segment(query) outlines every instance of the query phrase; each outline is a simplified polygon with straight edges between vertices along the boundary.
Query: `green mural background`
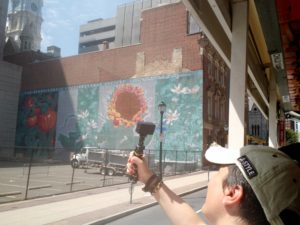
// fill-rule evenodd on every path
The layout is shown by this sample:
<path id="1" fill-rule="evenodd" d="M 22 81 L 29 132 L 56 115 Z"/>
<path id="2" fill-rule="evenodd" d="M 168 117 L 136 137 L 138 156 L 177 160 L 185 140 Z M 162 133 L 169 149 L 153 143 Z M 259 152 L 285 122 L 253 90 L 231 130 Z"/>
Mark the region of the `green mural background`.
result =
<path id="1" fill-rule="evenodd" d="M 72 87 L 56 89 L 41 90 L 33 92 L 25 92 L 21 94 L 20 100 L 16 138 L 16 146 L 31 146 L 54 147 L 58 151 L 77 151 L 84 146 L 92 146 L 110 149 L 133 149 L 139 140 L 135 129 L 137 121 L 148 121 L 156 124 L 156 129 L 153 135 L 147 137 L 145 144 L 147 150 L 158 150 L 160 139 L 160 114 L 158 110 L 158 104 L 163 100 L 167 105 L 167 109 L 164 114 L 163 125 L 164 137 L 163 141 L 164 157 L 165 161 L 172 161 L 176 159 L 189 160 L 183 155 L 178 158 L 178 151 L 202 151 L 202 132 L 203 128 L 202 109 L 203 104 L 202 93 L 203 82 L 202 71 L 194 71 L 169 75 L 149 77 Z"/>

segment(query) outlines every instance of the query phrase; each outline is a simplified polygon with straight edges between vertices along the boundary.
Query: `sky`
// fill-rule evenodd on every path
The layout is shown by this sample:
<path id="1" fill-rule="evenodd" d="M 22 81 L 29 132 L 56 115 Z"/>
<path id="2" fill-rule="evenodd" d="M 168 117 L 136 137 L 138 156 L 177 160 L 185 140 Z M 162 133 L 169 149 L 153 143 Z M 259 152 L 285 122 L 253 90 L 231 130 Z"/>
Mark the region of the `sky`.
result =
<path id="1" fill-rule="evenodd" d="M 42 10 L 43 23 L 42 24 L 42 33 L 41 52 L 47 52 L 47 47 L 54 45 L 61 48 L 61 56 L 64 57 L 70 56 L 78 54 L 79 32 L 80 25 L 84 24 L 91 20 L 102 18 L 104 19 L 114 17 L 116 16 L 117 6 L 128 2 L 132 2 L 134 0 L 44 0 L 44 4 Z"/>

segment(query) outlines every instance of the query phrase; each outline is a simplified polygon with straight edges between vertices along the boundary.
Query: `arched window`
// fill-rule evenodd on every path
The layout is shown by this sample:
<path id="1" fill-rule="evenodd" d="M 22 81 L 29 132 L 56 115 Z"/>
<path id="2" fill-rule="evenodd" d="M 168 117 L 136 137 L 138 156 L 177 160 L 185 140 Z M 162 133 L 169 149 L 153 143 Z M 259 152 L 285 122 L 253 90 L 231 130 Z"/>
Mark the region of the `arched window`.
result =
<path id="1" fill-rule="evenodd" d="M 223 98 L 222 101 L 220 103 L 220 119 L 221 121 L 225 121 L 225 102 Z"/>
<path id="2" fill-rule="evenodd" d="M 215 96 L 214 101 L 215 99 L 214 104 L 214 117 L 217 121 L 219 118 L 220 108 L 219 110 L 220 105 L 219 100 L 219 96 Z"/>
<path id="3" fill-rule="evenodd" d="M 213 109 L 212 104 L 212 95 L 210 94 L 208 94 L 207 103 L 207 110 L 208 120 L 211 120 L 212 118 L 212 113 Z"/>
<path id="4" fill-rule="evenodd" d="M 258 125 L 251 125 L 251 135 L 255 136 L 259 136 L 260 134 L 260 126 Z"/>
<path id="5" fill-rule="evenodd" d="M 215 82 L 218 83 L 219 83 L 219 65 L 220 64 L 216 63 L 214 72 Z"/>

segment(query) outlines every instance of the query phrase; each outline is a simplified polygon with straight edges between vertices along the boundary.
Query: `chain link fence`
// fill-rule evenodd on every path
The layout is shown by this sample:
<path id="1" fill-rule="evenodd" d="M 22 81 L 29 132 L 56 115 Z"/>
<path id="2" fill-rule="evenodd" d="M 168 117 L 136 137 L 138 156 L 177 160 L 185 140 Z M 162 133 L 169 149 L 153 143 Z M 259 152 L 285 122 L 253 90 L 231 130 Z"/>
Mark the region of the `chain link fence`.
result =
<path id="1" fill-rule="evenodd" d="M 101 149 L 85 148 L 78 152 L 66 151 L 66 149 L 28 148 L 20 147 L 15 147 L 13 157 L 0 157 L 0 203 L 23 200 L 72 192 L 115 185 L 130 183 L 129 177 L 126 174 L 126 167 L 128 156 L 131 150 L 125 149 L 119 150 Z M 171 176 L 198 171 L 202 169 L 200 151 L 185 151 L 163 150 L 162 167 L 163 177 Z M 149 166 L 155 173 L 159 174 L 159 150 L 146 150 L 144 152 Z M 6 155 L 8 148 L 0 148 L 0 156 Z M 9 149 L 11 153 L 13 149 Z"/>

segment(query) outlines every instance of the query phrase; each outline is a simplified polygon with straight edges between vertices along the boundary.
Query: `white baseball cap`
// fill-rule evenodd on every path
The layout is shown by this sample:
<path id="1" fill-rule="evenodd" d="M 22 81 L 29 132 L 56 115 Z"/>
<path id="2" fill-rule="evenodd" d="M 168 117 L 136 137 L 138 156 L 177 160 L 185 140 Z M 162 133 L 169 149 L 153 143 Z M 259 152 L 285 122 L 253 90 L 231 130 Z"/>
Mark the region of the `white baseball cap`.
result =
<path id="1" fill-rule="evenodd" d="M 300 215 L 300 166 L 296 160 L 291 159 L 288 155 L 276 149 L 270 147 L 258 145 L 249 145 L 237 150 L 225 148 L 213 143 L 207 150 L 205 154 L 205 158 L 212 163 L 221 164 L 236 164 L 252 188 L 263 209 L 267 219 L 271 225 L 284 225 L 279 215 L 284 209 L 289 208 Z M 299 151 L 299 149 L 295 149 L 295 151 Z"/>

